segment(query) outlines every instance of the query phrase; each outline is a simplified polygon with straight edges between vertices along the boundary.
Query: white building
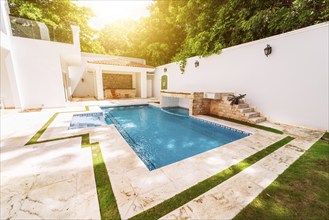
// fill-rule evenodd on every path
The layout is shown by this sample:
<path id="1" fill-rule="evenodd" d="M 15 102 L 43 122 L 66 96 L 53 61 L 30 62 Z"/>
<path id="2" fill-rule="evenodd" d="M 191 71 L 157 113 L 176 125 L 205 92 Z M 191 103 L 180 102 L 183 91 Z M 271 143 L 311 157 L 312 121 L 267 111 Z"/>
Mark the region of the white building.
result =
<path id="1" fill-rule="evenodd" d="M 73 26 L 67 31 L 61 29 L 59 34 L 66 33 L 68 37 L 63 40 L 66 42 L 57 42 L 55 32 L 43 23 L 17 18 L 10 17 L 8 6 L 6 1 L 0 1 L 1 5 L 1 105 L 6 108 L 29 108 L 52 107 L 64 107 L 69 99 L 75 94 L 79 96 L 93 96 L 99 99 L 104 99 L 104 92 L 102 76 L 104 74 L 120 75 L 125 74 L 132 79 L 131 88 L 124 88 L 126 91 L 120 91 L 119 88 L 115 88 L 118 93 L 124 97 L 130 97 L 125 94 L 128 89 L 136 93 L 134 97 L 146 98 L 152 96 L 152 81 L 154 68 L 145 64 L 145 60 L 133 58 L 81 53 L 80 48 L 79 31 L 79 27 Z"/>

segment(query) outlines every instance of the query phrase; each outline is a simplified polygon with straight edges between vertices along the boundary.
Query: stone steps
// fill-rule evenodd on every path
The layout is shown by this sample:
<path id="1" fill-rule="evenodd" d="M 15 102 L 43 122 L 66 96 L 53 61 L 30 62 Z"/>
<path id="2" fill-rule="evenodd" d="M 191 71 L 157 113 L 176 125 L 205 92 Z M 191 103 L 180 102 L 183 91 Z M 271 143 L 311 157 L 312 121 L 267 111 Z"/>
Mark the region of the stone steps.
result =
<path id="1" fill-rule="evenodd" d="M 229 117 L 231 117 L 240 120 L 245 121 L 256 124 L 261 122 L 266 121 L 266 118 L 262 116 L 261 116 L 260 112 L 257 111 L 247 103 L 246 104 L 245 100 L 240 100 L 240 104 L 231 106 L 230 103 L 232 102 L 228 101 L 229 96 L 225 96 L 225 94 L 222 98 L 222 101 L 225 107 L 222 106 L 221 108 L 223 109 L 227 109 L 231 108 L 231 110 L 223 110 L 227 112 L 223 112 Z M 233 111 L 233 113 L 230 113 L 230 111 Z"/>
<path id="2" fill-rule="evenodd" d="M 247 112 L 249 113 L 244 113 L 245 116 L 249 118 L 251 118 L 260 117 L 260 113 L 258 112 Z"/>
<path id="3" fill-rule="evenodd" d="M 249 107 L 247 108 L 245 108 L 239 109 L 241 113 L 245 113 L 254 112 L 254 109 Z"/>
<path id="4" fill-rule="evenodd" d="M 242 104 L 238 104 L 238 109 L 240 109 L 249 108 L 249 104 L 245 103 L 240 103 Z"/>
<path id="5" fill-rule="evenodd" d="M 260 123 L 266 121 L 266 117 L 260 116 L 261 117 L 256 117 L 248 119 L 250 120 L 257 124 L 258 123 Z"/>

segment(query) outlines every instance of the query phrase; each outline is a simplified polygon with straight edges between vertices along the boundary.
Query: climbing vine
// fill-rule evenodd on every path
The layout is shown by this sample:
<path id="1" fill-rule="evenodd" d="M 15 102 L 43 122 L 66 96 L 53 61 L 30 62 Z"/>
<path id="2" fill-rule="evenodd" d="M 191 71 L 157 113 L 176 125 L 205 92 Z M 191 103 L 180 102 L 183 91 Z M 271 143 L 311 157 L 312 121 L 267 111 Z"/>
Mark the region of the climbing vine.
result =
<path id="1" fill-rule="evenodd" d="M 183 73 L 184 75 L 186 65 L 187 63 L 187 59 L 184 59 L 180 61 L 179 64 L 180 70 L 182 75 Z"/>

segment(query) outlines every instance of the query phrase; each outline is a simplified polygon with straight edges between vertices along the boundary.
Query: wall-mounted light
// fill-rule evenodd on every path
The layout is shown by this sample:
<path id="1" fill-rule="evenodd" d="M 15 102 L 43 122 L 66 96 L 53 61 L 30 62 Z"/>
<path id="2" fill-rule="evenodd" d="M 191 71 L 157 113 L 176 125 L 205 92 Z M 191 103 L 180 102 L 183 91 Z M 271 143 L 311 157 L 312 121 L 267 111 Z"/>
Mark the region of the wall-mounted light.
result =
<path id="1" fill-rule="evenodd" d="M 164 72 L 167 72 L 167 68 L 164 68 Z"/>
<path id="2" fill-rule="evenodd" d="M 270 55 L 272 51 L 272 48 L 268 43 L 265 49 L 264 47 L 264 52 L 266 56 Z"/>
<path id="3" fill-rule="evenodd" d="M 197 68 L 199 65 L 199 61 L 197 59 L 194 64 L 195 64 L 195 68 Z"/>

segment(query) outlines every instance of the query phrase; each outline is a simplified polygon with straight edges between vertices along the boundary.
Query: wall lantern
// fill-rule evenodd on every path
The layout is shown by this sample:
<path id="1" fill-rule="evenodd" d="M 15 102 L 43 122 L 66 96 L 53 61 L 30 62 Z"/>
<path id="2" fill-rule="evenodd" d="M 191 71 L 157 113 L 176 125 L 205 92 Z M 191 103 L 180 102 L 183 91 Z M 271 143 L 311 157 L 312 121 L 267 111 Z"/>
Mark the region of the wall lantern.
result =
<path id="1" fill-rule="evenodd" d="M 167 72 L 167 68 L 164 68 L 164 72 Z"/>
<path id="2" fill-rule="evenodd" d="M 265 49 L 264 47 L 264 52 L 266 56 L 270 55 L 272 51 L 272 48 L 268 43 Z"/>
<path id="3" fill-rule="evenodd" d="M 195 68 L 197 68 L 199 65 L 199 61 L 197 59 L 194 64 L 195 64 Z"/>

